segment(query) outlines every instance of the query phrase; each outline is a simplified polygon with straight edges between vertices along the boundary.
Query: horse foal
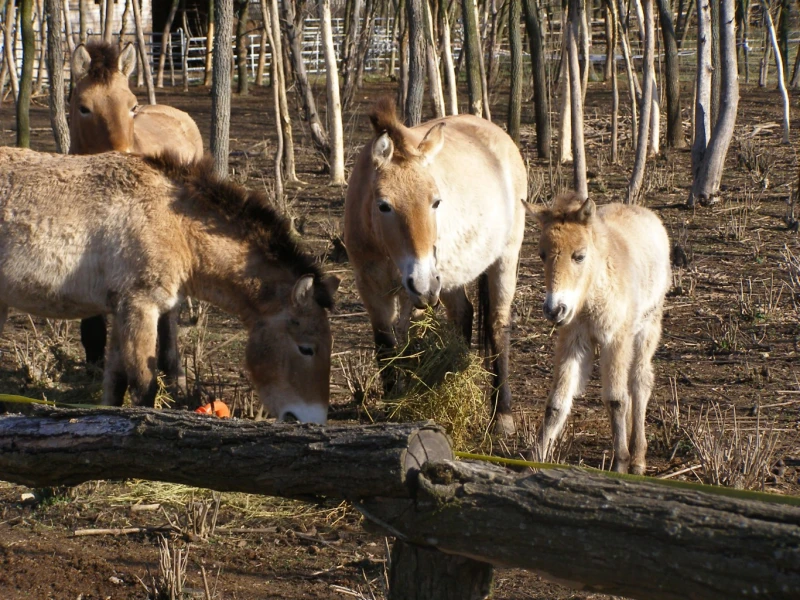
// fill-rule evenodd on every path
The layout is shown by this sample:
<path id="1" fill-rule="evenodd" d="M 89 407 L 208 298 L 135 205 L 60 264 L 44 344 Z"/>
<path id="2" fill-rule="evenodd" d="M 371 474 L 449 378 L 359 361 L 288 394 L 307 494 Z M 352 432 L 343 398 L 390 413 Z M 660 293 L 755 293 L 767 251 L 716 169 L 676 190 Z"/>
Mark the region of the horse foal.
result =
<path id="1" fill-rule="evenodd" d="M 612 469 L 618 472 L 644 473 L 647 443 L 644 430 L 645 414 L 654 380 L 651 362 L 660 336 L 664 299 L 671 283 L 670 246 L 665 227 L 653 212 L 642 207 L 613 203 L 597 209 L 592 199 L 582 200 L 576 193 L 557 197 L 551 209 L 531 209 L 541 224 L 539 249 L 545 272 L 546 297 L 543 308 L 545 316 L 559 328 L 554 365 L 554 381 L 547 403 L 539 440 L 540 458 L 548 460 L 570 412 L 574 396 L 582 393 L 591 372 L 595 349 L 599 349 L 603 401 L 611 420 L 614 454 Z"/>

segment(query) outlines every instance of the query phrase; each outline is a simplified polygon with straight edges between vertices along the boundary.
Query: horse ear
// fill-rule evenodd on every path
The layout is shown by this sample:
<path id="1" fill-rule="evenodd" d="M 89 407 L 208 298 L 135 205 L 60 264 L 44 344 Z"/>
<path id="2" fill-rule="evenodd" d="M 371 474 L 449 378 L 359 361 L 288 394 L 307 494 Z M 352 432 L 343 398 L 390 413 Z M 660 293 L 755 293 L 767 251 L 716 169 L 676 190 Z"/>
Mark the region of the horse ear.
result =
<path id="1" fill-rule="evenodd" d="M 430 164 L 443 147 L 445 141 L 443 131 L 445 123 L 443 122 L 435 125 L 428 131 L 418 147 L 421 157 L 422 163 L 426 166 Z"/>
<path id="2" fill-rule="evenodd" d="M 384 132 L 373 142 L 372 151 L 372 155 L 373 163 L 376 168 L 380 168 L 391 160 L 394 152 L 394 145 L 388 133 L 389 132 Z"/>
<path id="3" fill-rule="evenodd" d="M 580 208 L 578 212 L 580 222 L 585 223 L 589 221 L 596 213 L 596 206 L 591 198 L 587 198 L 583 203 Z"/>
<path id="4" fill-rule="evenodd" d="M 545 206 L 541 204 L 533 205 L 523 200 L 522 202 L 527 212 L 535 218 L 542 224 L 553 212 Z"/>
<path id="5" fill-rule="evenodd" d="M 91 57 L 84 44 L 81 44 L 74 49 L 71 64 L 71 72 L 73 83 L 84 77 L 88 72 L 91 61 Z"/>
<path id="6" fill-rule="evenodd" d="M 341 281 L 336 275 L 330 275 L 323 278 L 321 282 L 324 287 L 327 291 L 331 298 L 333 297 L 337 291 L 340 285 Z"/>
<path id="7" fill-rule="evenodd" d="M 313 286 L 314 280 L 313 275 L 308 274 L 300 277 L 294 285 L 291 295 L 291 301 L 293 307 L 302 308 L 313 302 Z"/>
<path id="8" fill-rule="evenodd" d="M 120 53 L 118 67 L 121 73 L 127 78 L 133 72 L 136 65 L 136 51 L 133 43 L 129 42 Z"/>

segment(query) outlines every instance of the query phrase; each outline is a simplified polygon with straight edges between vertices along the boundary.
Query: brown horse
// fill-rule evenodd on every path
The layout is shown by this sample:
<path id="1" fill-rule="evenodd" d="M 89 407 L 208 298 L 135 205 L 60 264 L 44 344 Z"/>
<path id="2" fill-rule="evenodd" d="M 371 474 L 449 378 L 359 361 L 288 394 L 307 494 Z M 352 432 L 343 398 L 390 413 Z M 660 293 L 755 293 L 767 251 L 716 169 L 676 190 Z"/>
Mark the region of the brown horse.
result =
<path id="1" fill-rule="evenodd" d="M 120 53 L 117 46 L 104 42 L 94 42 L 76 47 L 71 63 L 73 87 L 70 103 L 70 154 L 93 154 L 111 151 L 130 152 L 154 157 L 168 151 L 186 163 L 200 160 L 203 155 L 203 143 L 198 127 L 188 114 L 168 106 L 158 105 L 139 106 L 128 84 L 128 78 L 136 64 L 135 47 L 129 43 Z M 185 390 L 185 378 L 181 366 L 177 343 L 177 308 L 161 318 L 159 322 L 159 339 L 158 364 L 170 380 L 176 382 L 179 388 Z M 98 365 L 102 362 L 106 343 L 106 327 L 104 317 L 96 316 L 81 320 L 81 340 L 85 349 L 88 363 Z"/>
<path id="2" fill-rule="evenodd" d="M 397 120 L 393 103 L 385 99 L 379 102 L 371 116 L 375 137 L 360 153 L 349 181 L 345 206 L 344 238 L 359 292 L 368 312 L 379 352 L 395 346 L 400 292 L 418 308 L 444 302 L 449 318 L 458 325 L 469 343 L 471 337 L 473 309 L 464 288 L 478 278 L 480 290 L 479 325 L 490 348 L 495 387 L 496 429 L 504 434 L 514 431 L 508 375 L 510 310 L 516 285 L 517 264 L 524 231 L 527 172 L 517 146 L 502 129 L 483 119 L 468 115 L 446 117 L 408 129 Z"/>
<path id="3" fill-rule="evenodd" d="M 611 419 L 614 453 L 612 468 L 620 472 L 644 473 L 647 444 L 644 427 L 646 410 L 654 380 L 651 362 L 660 337 L 664 299 L 671 283 L 670 246 L 666 230 L 658 217 L 649 209 L 615 203 L 596 208 L 592 199 L 583 200 L 576 193 L 557 197 L 551 209 L 531 209 L 542 226 L 539 249 L 544 265 L 546 292 L 544 315 L 559 327 L 554 368 L 554 382 L 547 404 L 540 437 L 539 455 L 547 461 L 570 412 L 574 396 L 581 393 L 591 372 L 595 349 L 599 349 L 603 401 Z"/>
<path id="4" fill-rule="evenodd" d="M 214 177 L 210 164 L 204 161 L 188 167 L 168 158 L 153 159 L 113 153 L 89 156 L 64 156 L 0 147 L 0 330 L 10 307 L 49 318 L 80 318 L 97 314 L 113 314 L 110 346 L 106 357 L 103 404 L 120 405 L 127 387 L 134 404 L 153 406 L 156 390 L 156 333 L 158 316 L 173 308 L 183 294 L 203 299 L 239 317 L 250 332 L 245 358 L 252 382 L 266 408 L 280 419 L 293 416 L 301 421 L 325 423 L 328 408 L 331 338 L 328 315 L 339 280 L 323 276 L 311 257 L 297 247 L 287 221 L 266 205 L 264 197 Z"/>

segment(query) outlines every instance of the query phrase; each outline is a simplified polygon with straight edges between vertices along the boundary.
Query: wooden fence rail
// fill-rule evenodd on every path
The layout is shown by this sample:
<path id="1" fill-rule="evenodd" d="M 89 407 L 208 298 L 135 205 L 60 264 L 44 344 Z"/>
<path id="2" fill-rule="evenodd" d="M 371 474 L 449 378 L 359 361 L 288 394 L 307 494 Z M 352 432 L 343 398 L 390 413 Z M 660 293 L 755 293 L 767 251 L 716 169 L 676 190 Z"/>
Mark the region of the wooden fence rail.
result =
<path id="1" fill-rule="evenodd" d="M 68 485 L 94 479 L 133 477 L 188 484 L 212 489 L 294 497 L 325 496 L 351 500 L 376 528 L 399 539 L 392 550 L 391 600 L 484 598 L 489 593 L 493 565 L 526 568 L 576 588 L 645 599 L 800 598 L 800 507 L 721 496 L 638 481 L 621 480 L 577 470 L 555 469 L 521 475 L 493 465 L 454 461 L 449 443 L 441 429 L 433 424 L 417 424 L 320 427 L 219 420 L 188 413 L 136 409 L 68 410 L 40 407 L 32 415 L 0 417 L 0 479 L 32 486 Z"/>

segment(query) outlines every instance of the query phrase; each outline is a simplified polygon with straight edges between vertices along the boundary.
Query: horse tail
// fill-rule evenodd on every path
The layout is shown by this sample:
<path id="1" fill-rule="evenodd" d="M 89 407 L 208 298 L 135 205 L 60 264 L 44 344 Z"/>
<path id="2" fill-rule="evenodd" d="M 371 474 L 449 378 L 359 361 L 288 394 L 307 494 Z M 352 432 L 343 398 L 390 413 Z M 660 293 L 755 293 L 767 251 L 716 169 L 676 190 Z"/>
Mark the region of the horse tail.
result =
<path id="1" fill-rule="evenodd" d="M 491 349 L 491 341 L 493 337 L 493 328 L 490 310 L 490 300 L 488 275 L 485 272 L 479 276 L 478 283 L 478 313 L 477 317 L 478 335 L 478 344 L 484 357 L 489 357 Z"/>

